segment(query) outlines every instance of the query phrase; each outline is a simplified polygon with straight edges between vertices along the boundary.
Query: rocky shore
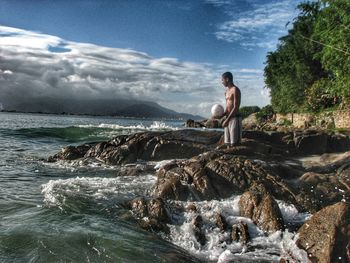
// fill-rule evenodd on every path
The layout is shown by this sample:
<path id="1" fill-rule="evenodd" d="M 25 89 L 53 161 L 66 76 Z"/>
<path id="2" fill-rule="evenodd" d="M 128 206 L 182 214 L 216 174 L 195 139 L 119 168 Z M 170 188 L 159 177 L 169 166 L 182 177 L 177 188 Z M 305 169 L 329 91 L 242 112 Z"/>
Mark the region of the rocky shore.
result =
<path id="1" fill-rule="evenodd" d="M 239 206 L 240 217 L 248 218 L 267 235 L 280 231 L 282 236 L 285 230 L 298 234 L 294 244 L 305 252 L 310 262 L 350 262 L 350 138 L 345 135 L 315 130 L 295 131 L 276 131 L 270 132 L 255 130 L 244 130 L 242 145 L 229 149 L 222 145 L 222 131 L 185 129 L 176 131 L 156 132 L 145 132 L 118 136 L 108 141 L 66 147 L 56 154 L 48 158 L 48 162 L 66 161 L 84 163 L 92 160 L 111 165 L 124 165 L 125 169 L 119 174 L 137 176 L 142 173 L 151 172 L 158 176 L 150 196 L 143 196 L 130 200 L 124 204 L 141 227 L 153 232 L 169 233 L 169 224 L 174 221 L 174 216 L 186 212 L 193 213 L 192 227 L 198 243 L 204 246 L 207 241 L 208 231 L 203 229 L 203 215 L 195 203 L 201 201 L 220 200 L 235 195 L 240 195 Z M 250 238 L 250 226 L 243 222 L 231 224 L 223 212 L 215 212 L 210 219 L 222 233 L 227 233 L 225 243 L 239 242 L 249 246 Z M 311 218 L 302 225 L 286 223 L 277 203 L 278 199 L 293 205 L 301 212 L 308 212 L 312 214 Z M 280 258 L 280 262 L 303 262 L 291 251 L 285 251 Z M 149 162 L 168 160 L 152 166 Z M 147 161 L 148 165 L 126 165 L 141 163 Z M 178 201 L 187 201 L 185 206 Z"/>

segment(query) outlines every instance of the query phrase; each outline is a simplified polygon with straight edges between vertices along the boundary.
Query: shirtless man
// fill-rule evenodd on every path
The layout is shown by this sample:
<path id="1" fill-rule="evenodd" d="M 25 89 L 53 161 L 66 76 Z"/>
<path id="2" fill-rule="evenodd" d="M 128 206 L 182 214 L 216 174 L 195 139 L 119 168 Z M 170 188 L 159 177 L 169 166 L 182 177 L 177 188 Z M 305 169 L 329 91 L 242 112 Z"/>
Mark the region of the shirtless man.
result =
<path id="1" fill-rule="evenodd" d="M 238 145 L 241 141 L 242 133 L 242 119 L 239 113 L 239 109 L 241 101 L 241 92 L 239 88 L 233 84 L 233 77 L 231 72 L 225 72 L 222 76 L 222 83 L 226 88 L 225 95 L 226 103 L 226 107 L 225 114 L 226 118 L 222 125 L 224 128 L 224 141 L 226 145 L 230 146 L 234 146 Z"/>

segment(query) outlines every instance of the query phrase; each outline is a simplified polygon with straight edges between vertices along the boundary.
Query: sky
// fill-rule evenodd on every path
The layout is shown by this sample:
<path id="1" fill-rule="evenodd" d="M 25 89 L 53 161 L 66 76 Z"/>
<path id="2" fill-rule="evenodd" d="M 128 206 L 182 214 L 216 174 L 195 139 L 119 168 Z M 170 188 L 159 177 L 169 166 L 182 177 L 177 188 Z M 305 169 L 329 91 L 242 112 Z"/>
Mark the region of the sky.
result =
<path id="1" fill-rule="evenodd" d="M 212 105 L 216 103 L 224 104 L 224 88 L 221 83 L 221 73 L 231 71 L 234 77 L 234 83 L 242 90 L 242 106 L 254 105 L 263 106 L 269 103 L 268 90 L 264 88 L 263 72 L 265 59 L 268 52 L 275 50 L 279 37 L 286 34 L 294 17 L 298 14 L 296 7 L 301 0 L 193 0 L 189 1 L 179 0 L 59 0 L 55 1 L 41 0 L 22 1 L 12 0 L 0 0 L 0 106 L 12 101 L 29 100 L 33 98 L 61 98 L 96 99 L 127 98 L 152 101 L 176 111 L 208 116 Z"/>

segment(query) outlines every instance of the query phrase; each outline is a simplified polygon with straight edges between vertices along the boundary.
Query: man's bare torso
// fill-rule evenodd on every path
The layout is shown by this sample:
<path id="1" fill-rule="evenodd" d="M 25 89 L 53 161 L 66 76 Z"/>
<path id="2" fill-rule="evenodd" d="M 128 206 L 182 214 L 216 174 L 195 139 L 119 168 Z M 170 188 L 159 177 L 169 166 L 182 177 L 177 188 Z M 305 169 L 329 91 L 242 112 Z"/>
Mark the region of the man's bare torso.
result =
<path id="1" fill-rule="evenodd" d="M 225 93 L 226 105 L 226 114 L 228 114 L 233 110 L 235 103 L 235 97 L 238 98 L 238 105 L 240 105 L 240 91 L 238 87 L 234 86 L 227 88 Z M 237 95 L 239 96 L 234 96 Z"/>

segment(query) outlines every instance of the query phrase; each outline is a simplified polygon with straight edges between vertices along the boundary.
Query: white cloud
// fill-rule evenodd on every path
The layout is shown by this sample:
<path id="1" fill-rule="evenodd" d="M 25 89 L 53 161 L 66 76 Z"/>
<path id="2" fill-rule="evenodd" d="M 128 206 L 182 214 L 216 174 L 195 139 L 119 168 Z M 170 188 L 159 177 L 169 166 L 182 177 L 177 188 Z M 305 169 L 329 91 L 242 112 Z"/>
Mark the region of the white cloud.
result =
<path id="1" fill-rule="evenodd" d="M 246 0 L 246 3 L 250 8 L 246 11 L 239 12 L 239 7 L 237 2 L 233 0 L 229 1 L 229 0 L 222 1 L 218 0 L 208 0 L 206 1 L 217 6 L 221 6 L 224 8 L 224 12 L 233 18 L 218 25 L 217 30 L 214 34 L 218 40 L 222 40 L 232 43 L 237 43 L 248 50 L 252 50 L 257 47 L 261 48 L 272 49 L 276 46 L 279 37 L 288 32 L 287 31 L 286 24 L 294 18 L 297 12 L 296 11 L 297 0 L 283 0 L 275 2 L 265 3 L 261 3 L 261 1 L 250 1 Z"/>
<path id="2" fill-rule="evenodd" d="M 53 98 L 104 99 L 114 99 L 127 98 L 152 101 L 177 111 L 208 116 L 212 104 L 223 101 L 223 94 L 224 90 L 220 82 L 220 77 L 223 69 L 230 70 L 226 65 L 219 65 L 203 64 L 181 61 L 175 58 L 155 58 L 145 53 L 129 49 L 111 48 L 85 43 L 66 41 L 58 37 L 43 34 L 9 27 L 0 26 L 0 96 L 3 103 L 24 99 Z M 258 69 L 231 69 L 238 84 L 249 87 L 243 100 L 243 105 L 248 103 L 261 105 L 264 101 L 260 93 L 262 85 L 262 71 Z M 65 50 L 54 51 L 61 48 Z"/>

